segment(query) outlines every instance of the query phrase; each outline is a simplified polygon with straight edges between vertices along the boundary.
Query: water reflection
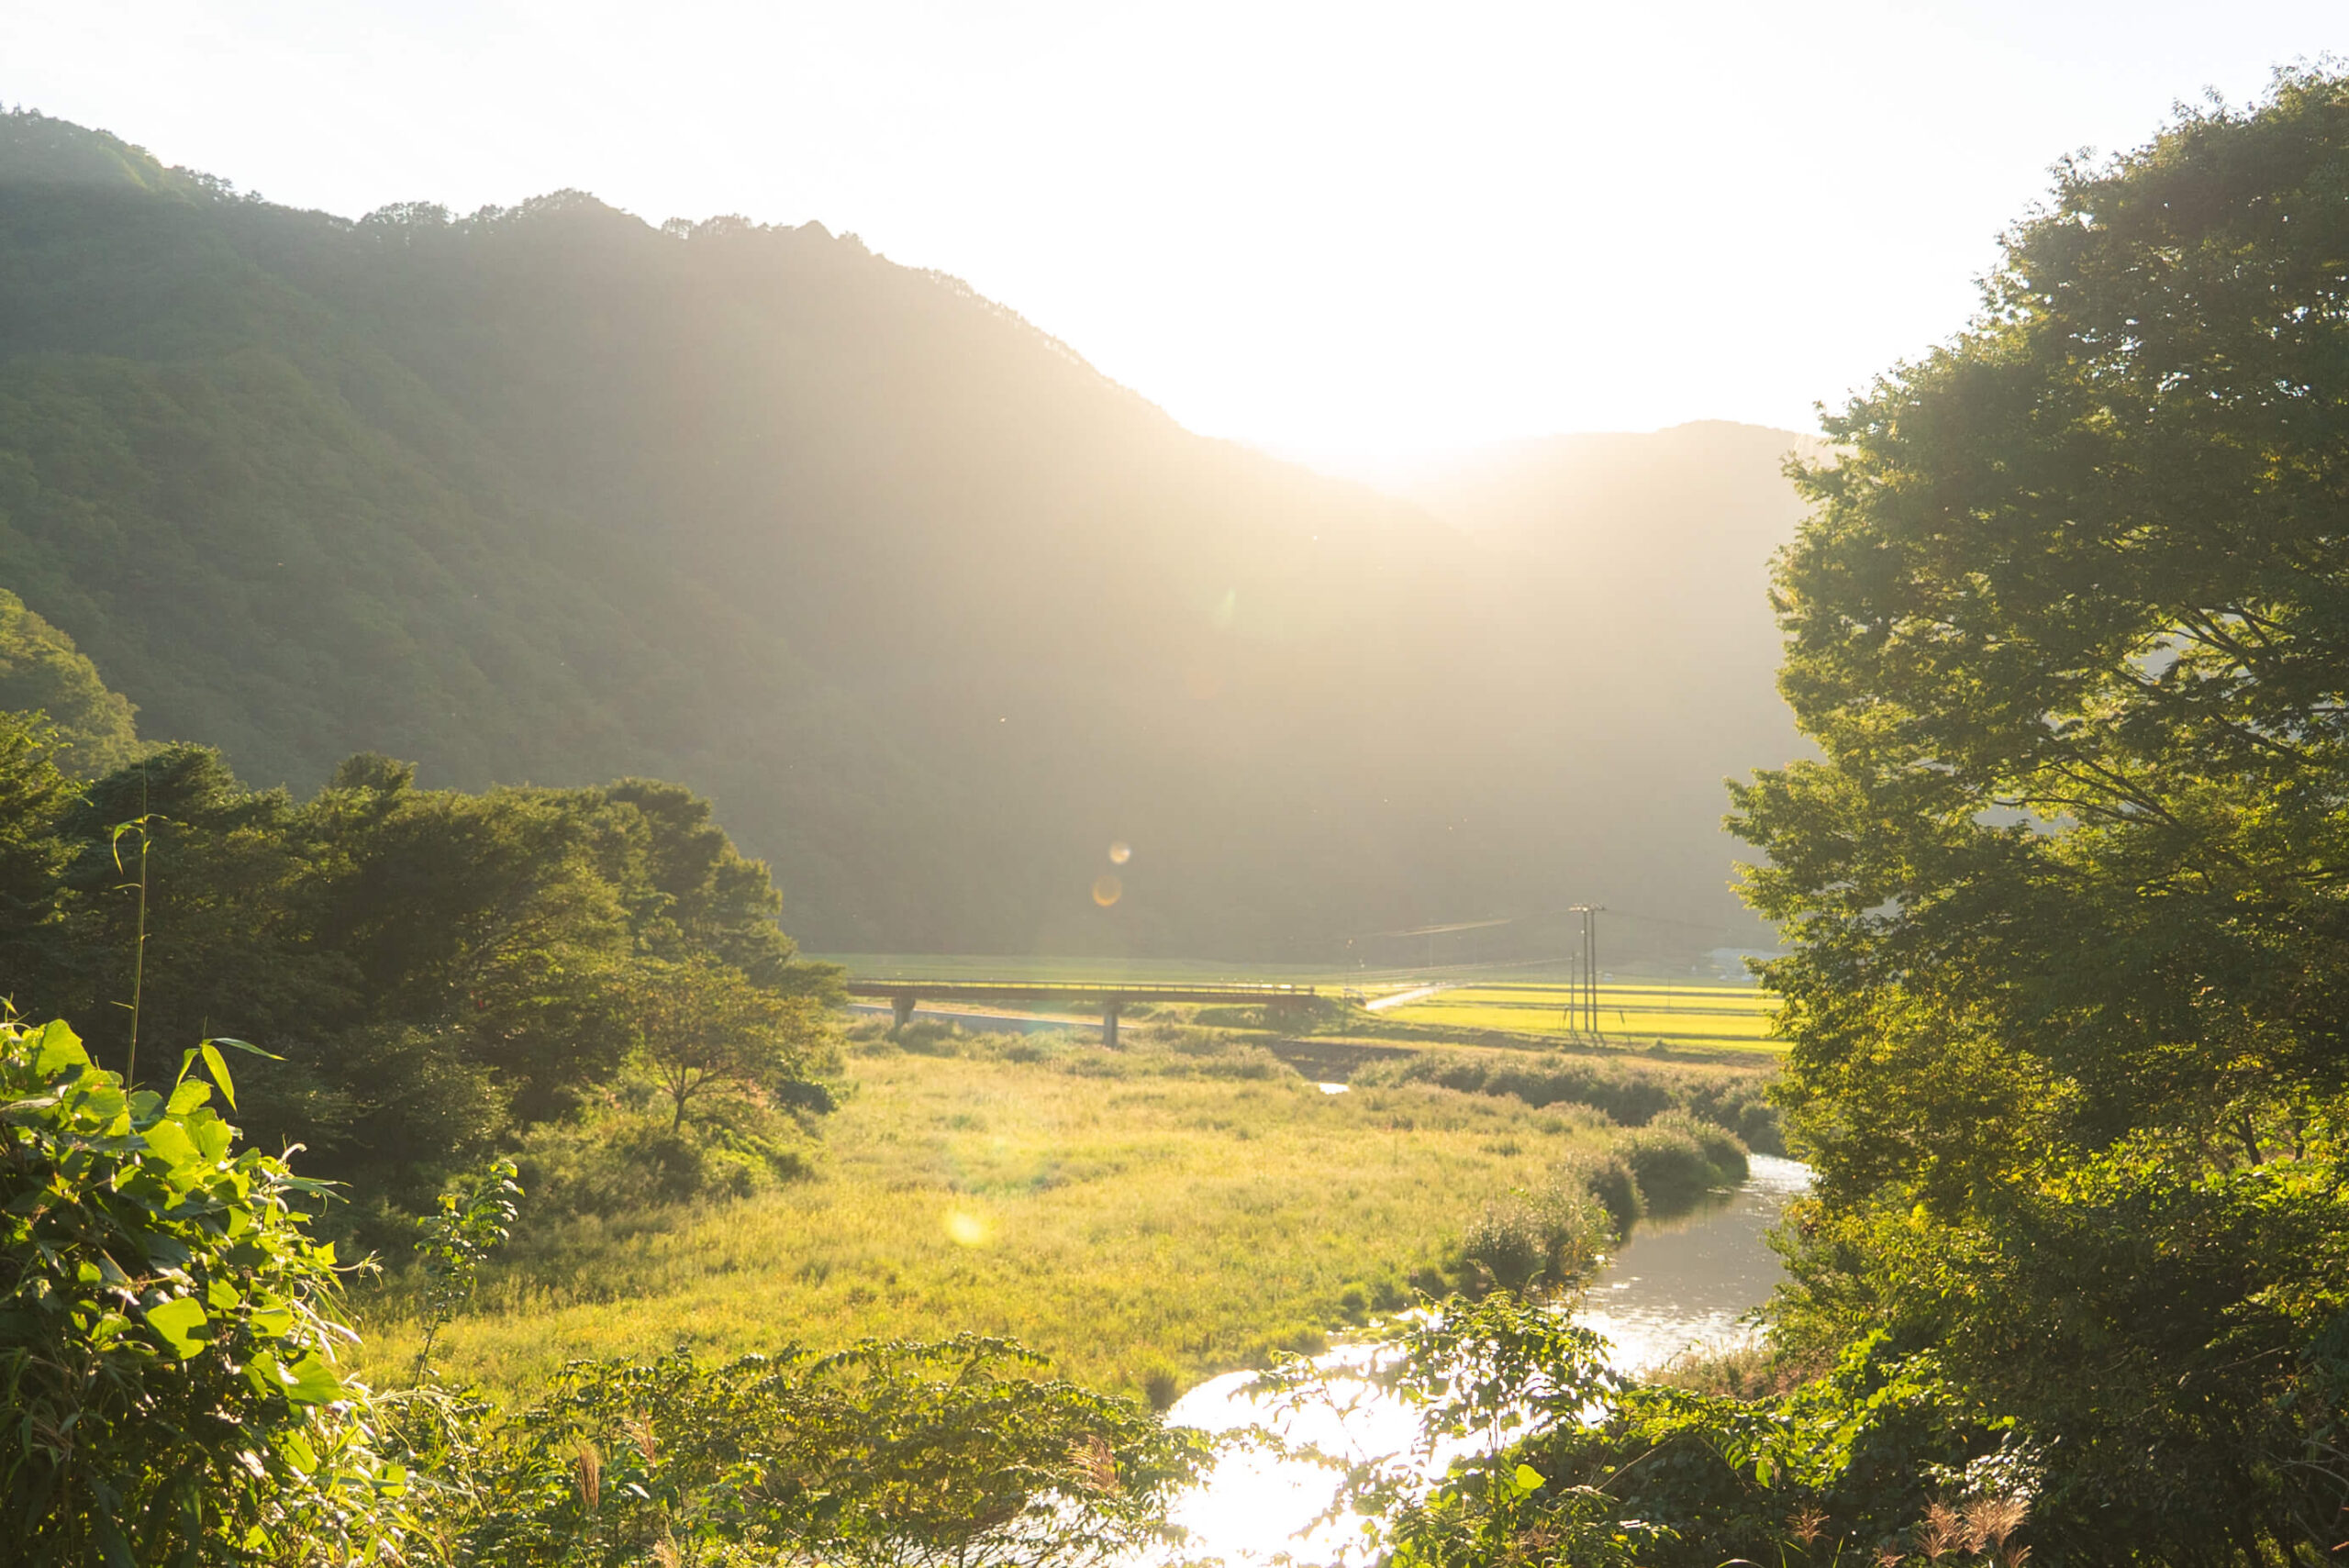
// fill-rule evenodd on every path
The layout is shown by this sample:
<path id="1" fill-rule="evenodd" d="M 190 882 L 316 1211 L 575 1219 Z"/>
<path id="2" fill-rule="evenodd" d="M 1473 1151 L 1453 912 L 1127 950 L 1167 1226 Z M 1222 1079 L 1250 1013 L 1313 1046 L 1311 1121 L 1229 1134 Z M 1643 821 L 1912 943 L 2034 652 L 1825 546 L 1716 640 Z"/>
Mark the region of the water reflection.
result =
<path id="1" fill-rule="evenodd" d="M 1603 1273 L 1577 1317 L 1609 1338 L 1614 1365 L 1636 1373 L 1693 1348 L 1735 1343 L 1752 1333 L 1739 1319 L 1765 1300 L 1780 1276 L 1779 1261 L 1763 1239 L 1788 1199 L 1808 1188 L 1810 1172 L 1797 1162 L 1760 1155 L 1752 1158 L 1750 1178 L 1725 1203 L 1678 1221 L 1641 1229 Z M 1176 1505 L 1175 1521 L 1192 1533 L 1190 1553 L 1241 1568 L 1288 1554 L 1304 1562 L 1348 1562 L 1358 1540 L 1358 1523 L 1341 1520 L 1302 1540 L 1294 1538 L 1327 1507 L 1334 1483 L 1324 1470 L 1243 1451 L 1228 1455 L 1202 1485 Z M 1405 1449 L 1414 1431 L 1409 1412 L 1389 1401 L 1365 1402 L 1344 1416 L 1319 1410 L 1286 1429 L 1288 1436 L 1334 1454 L 1391 1454 Z M 1242 1372 L 1211 1379 L 1177 1400 L 1167 1418 L 1177 1424 L 1220 1431 L 1267 1421 L 1267 1412 L 1249 1396 L 1254 1374 Z M 1319 1363 L 1338 1372 L 1363 1354 L 1359 1347 L 1339 1347 Z"/>
<path id="2" fill-rule="evenodd" d="M 1595 1284 L 1578 1318 L 1608 1337 L 1614 1348 L 1613 1363 L 1631 1373 L 1651 1368 L 1694 1346 L 1726 1346 L 1749 1340 L 1753 1330 L 1739 1319 L 1766 1299 L 1781 1276 L 1781 1264 L 1764 1239 L 1788 1199 L 1809 1188 L 1809 1168 L 1791 1160 L 1754 1154 L 1749 1178 L 1726 1205 L 1669 1224 L 1639 1229 Z"/>

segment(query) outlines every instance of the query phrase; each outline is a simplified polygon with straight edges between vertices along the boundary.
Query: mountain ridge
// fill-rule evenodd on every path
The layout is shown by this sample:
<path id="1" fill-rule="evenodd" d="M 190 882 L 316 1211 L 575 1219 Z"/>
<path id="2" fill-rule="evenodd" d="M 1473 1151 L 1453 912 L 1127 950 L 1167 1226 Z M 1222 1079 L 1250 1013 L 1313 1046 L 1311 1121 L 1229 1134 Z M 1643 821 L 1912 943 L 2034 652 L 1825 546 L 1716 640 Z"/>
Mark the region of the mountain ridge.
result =
<path id="1" fill-rule="evenodd" d="M 10 115 L 0 130 L 0 580 L 72 635 L 158 734 L 216 742 L 248 778 L 311 787 L 349 751 L 389 751 L 458 786 L 662 773 L 712 794 L 740 841 L 774 862 L 795 932 L 832 951 L 1095 951 L 1328 959 L 1350 932 L 1548 903 L 1559 879 L 1648 881 L 1651 900 L 1731 927 L 1713 806 L 1648 873 L 1601 834 L 1557 830 L 1543 793 L 1595 803 L 1639 795 L 1552 720 L 1557 642 L 1503 565 L 1433 509 L 1193 433 L 1018 315 L 944 274 L 901 267 L 821 227 L 644 221 L 573 192 L 458 218 L 418 202 L 350 219 L 272 206 L 106 139 L 86 159 L 60 160 L 58 121 Z M 1089 895 L 1112 838 L 1138 847 L 1116 907 Z"/>

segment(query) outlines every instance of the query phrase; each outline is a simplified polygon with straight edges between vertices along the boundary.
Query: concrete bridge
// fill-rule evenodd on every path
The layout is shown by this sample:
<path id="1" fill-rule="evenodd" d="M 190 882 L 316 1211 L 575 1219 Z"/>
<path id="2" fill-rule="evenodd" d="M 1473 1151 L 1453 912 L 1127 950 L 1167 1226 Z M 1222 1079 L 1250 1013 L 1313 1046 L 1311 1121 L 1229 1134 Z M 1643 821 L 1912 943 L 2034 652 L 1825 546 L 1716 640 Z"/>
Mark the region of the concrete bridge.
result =
<path id="1" fill-rule="evenodd" d="M 903 1029 L 921 1001 L 960 1001 L 1015 1006 L 1041 1011 L 1074 1009 L 1101 1012 L 1103 1045 L 1113 1050 L 1119 1047 L 1119 1020 L 1125 1006 L 1137 1002 L 1175 1002 L 1252 1005 L 1308 1003 L 1318 995 L 1312 986 L 1238 984 L 1182 985 L 1112 983 L 878 979 L 850 979 L 846 988 L 851 996 L 887 999 L 892 1005 L 896 1028 Z"/>

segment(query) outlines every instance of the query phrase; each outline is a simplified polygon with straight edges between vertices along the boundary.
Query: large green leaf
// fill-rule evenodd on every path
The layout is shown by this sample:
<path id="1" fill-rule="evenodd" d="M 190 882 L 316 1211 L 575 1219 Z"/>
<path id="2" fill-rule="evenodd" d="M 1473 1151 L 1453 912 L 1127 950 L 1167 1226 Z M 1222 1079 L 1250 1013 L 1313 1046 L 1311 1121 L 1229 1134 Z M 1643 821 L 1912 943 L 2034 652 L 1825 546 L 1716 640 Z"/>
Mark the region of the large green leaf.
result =
<path id="1" fill-rule="evenodd" d="M 253 1356 L 248 1372 L 256 1387 L 272 1388 L 295 1404 L 325 1404 L 343 1396 L 343 1383 L 330 1362 L 316 1353 L 302 1354 L 290 1366 L 266 1351 Z"/>
<path id="2" fill-rule="evenodd" d="M 45 1076 L 55 1076 L 72 1067 L 89 1065 L 89 1057 L 78 1036 L 63 1020 L 52 1020 L 40 1030 L 36 1048 L 35 1071 Z"/>
<path id="3" fill-rule="evenodd" d="M 165 1339 L 175 1353 L 184 1359 L 193 1357 L 203 1349 L 206 1342 L 196 1333 L 209 1325 L 209 1318 L 201 1304 L 190 1296 L 173 1298 L 148 1309 L 146 1316 L 150 1325 Z"/>
<path id="4" fill-rule="evenodd" d="M 161 1157 L 176 1169 L 196 1164 L 201 1157 L 198 1148 L 186 1128 L 180 1122 L 169 1119 L 157 1122 L 143 1131 L 145 1141 L 150 1151 Z"/>

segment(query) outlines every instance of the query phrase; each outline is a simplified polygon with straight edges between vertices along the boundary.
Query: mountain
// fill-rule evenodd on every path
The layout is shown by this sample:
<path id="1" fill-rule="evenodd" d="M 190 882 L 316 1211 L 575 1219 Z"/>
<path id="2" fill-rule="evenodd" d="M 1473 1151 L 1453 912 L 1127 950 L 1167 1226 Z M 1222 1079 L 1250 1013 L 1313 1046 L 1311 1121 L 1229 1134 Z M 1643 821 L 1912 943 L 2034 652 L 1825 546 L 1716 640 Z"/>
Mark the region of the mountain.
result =
<path id="1" fill-rule="evenodd" d="M 143 733 L 217 743 L 248 781 L 310 789 L 362 748 L 412 758 L 440 785 L 672 776 L 711 794 L 739 842 L 773 861 L 795 934 L 825 951 L 1074 951 L 1332 960 L 1356 933 L 1537 911 L 1598 895 L 1713 930 L 1735 924 L 1717 832 L 1719 779 L 1678 776 L 1722 748 L 1671 744 L 1655 709 L 1710 733 L 1776 658 L 1681 608 L 1673 559 L 1637 543 L 1672 512 L 1534 502 L 1536 478 L 1397 499 L 1192 434 L 1062 344 L 951 278 L 887 262 L 851 237 L 727 219 L 652 226 L 574 192 L 461 217 L 418 204 L 349 219 L 246 199 L 104 134 L 22 112 L 0 117 L 0 584 L 70 635 L 139 711 Z M 1623 534 L 1621 593 L 1544 562 L 1602 514 Z M 1601 627 L 1673 647 L 1603 666 L 1631 684 L 1593 691 Z M 1133 846 L 1113 905 L 1094 896 L 1113 840 Z M 1763 729 L 1725 772 L 1776 761 Z"/>

